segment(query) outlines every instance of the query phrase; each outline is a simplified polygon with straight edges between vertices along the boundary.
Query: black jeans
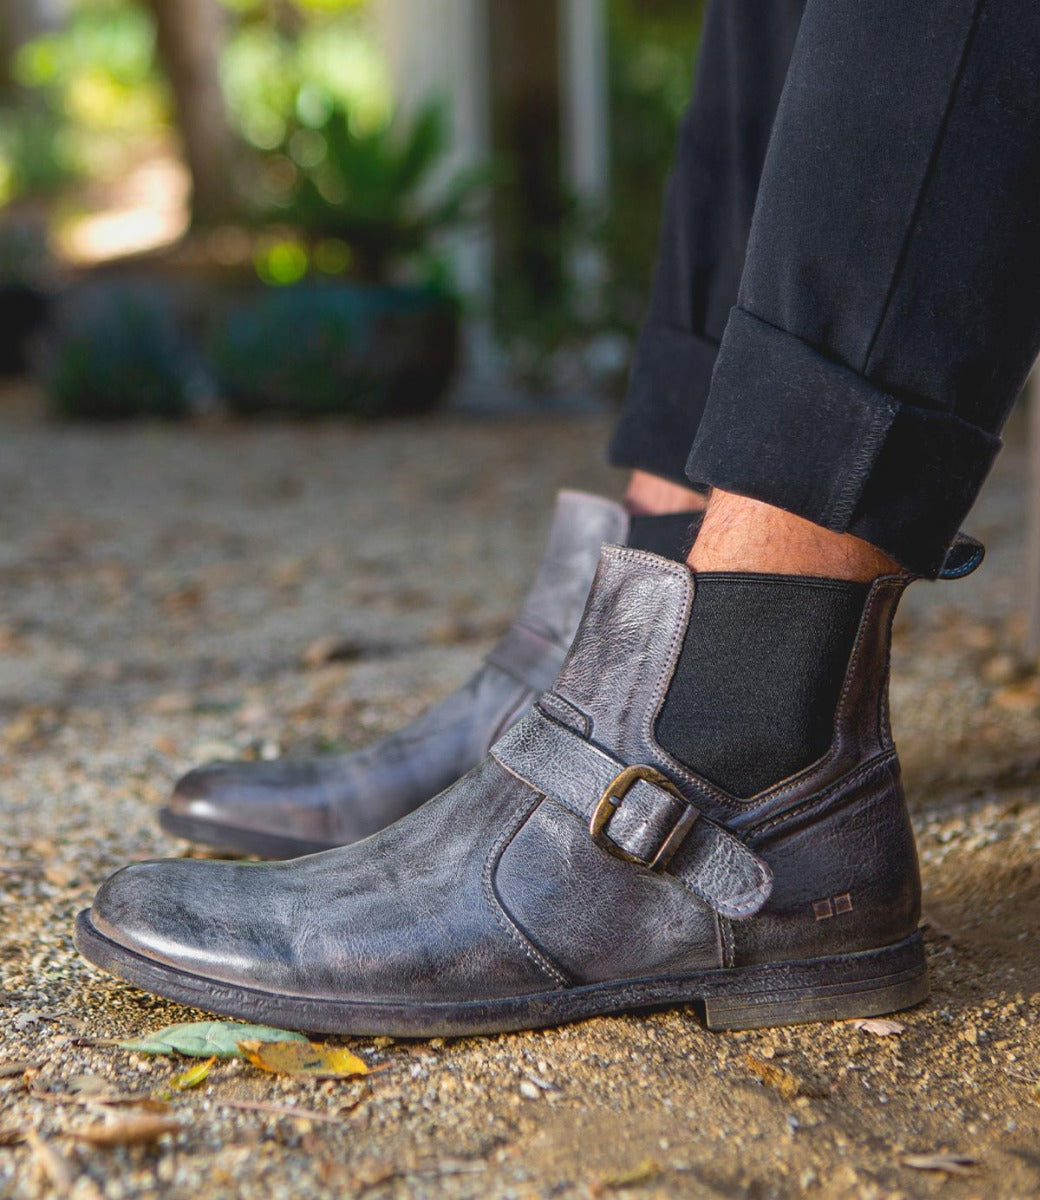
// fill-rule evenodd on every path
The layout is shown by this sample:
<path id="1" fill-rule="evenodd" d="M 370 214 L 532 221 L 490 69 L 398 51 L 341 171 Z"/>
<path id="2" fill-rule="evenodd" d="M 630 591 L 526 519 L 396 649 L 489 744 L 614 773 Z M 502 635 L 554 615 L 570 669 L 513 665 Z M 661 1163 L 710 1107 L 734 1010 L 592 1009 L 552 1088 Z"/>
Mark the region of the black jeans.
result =
<path id="1" fill-rule="evenodd" d="M 696 95 L 683 129 L 666 211 L 651 313 L 636 354 L 630 392 L 610 450 L 613 463 L 689 479 L 759 499 L 874 543 L 910 570 L 933 576 L 999 450 L 999 431 L 1040 347 L 1040 3 L 1024 0 L 808 0 L 801 20 L 792 0 L 715 0 L 707 22 Z M 743 270 L 728 319 L 721 315 L 741 259 L 739 233 L 758 182 Z M 794 26 L 798 32 L 762 165 L 761 145 Z M 694 446 L 683 465 L 675 452 L 684 440 Z"/>

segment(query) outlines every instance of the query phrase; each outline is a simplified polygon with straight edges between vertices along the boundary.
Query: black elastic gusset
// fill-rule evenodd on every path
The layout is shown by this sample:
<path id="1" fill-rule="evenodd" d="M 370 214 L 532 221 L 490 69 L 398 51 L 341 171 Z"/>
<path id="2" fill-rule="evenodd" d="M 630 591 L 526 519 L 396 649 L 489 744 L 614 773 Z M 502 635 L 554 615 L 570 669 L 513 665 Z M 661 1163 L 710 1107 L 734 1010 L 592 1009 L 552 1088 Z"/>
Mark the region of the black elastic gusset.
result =
<path id="1" fill-rule="evenodd" d="M 748 798 L 816 761 L 830 746 L 836 707 L 869 586 L 845 581 L 748 574 L 698 573 L 690 621 L 680 656 L 655 729 L 659 745 L 690 769 L 736 797 Z"/>
<path id="2" fill-rule="evenodd" d="M 661 515 L 638 514 L 630 517 L 627 545 L 632 548 L 650 552 L 681 562 L 685 560 L 695 540 L 704 514 L 698 510 Z"/>

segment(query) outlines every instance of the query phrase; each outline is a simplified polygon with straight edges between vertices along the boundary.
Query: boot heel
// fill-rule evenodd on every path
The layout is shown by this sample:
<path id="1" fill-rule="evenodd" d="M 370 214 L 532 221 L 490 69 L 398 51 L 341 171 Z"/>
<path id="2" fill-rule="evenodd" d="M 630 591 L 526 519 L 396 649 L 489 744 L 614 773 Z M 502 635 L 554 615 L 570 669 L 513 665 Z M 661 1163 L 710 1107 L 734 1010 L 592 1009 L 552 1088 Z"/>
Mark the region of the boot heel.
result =
<path id="1" fill-rule="evenodd" d="M 737 968 L 726 973 L 717 991 L 704 997 L 705 1023 L 711 1030 L 739 1030 L 816 1021 L 827 1021 L 883 1015 L 916 1005 L 928 997 L 928 977 L 922 937 L 919 931 L 903 941 L 880 950 L 763 967 Z"/>

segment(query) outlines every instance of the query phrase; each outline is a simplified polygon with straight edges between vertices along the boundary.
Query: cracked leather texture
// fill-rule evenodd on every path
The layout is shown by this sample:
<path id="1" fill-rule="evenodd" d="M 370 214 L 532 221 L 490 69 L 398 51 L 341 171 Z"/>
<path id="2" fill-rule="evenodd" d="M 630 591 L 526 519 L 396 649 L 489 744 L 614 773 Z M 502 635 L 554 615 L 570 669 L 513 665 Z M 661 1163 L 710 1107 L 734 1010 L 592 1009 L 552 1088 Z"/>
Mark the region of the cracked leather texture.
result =
<path id="1" fill-rule="evenodd" d="M 478 764 L 490 746 L 554 680 L 579 623 L 603 542 L 625 541 L 629 518 L 620 506 L 599 496 L 564 490 L 558 496 L 543 561 L 516 620 L 470 680 L 407 727 L 366 748 L 351 754 L 269 762 L 216 762 L 192 770 L 178 781 L 168 806 L 170 814 L 199 824 L 285 838 L 290 847 L 293 840 L 331 847 L 361 840 L 419 806 Z"/>
<path id="2" fill-rule="evenodd" d="M 503 835 L 532 804 L 530 792 L 489 759 L 449 790 L 403 820 L 363 843 L 280 863 L 241 863 L 212 860 L 168 860 L 128 867 L 108 880 L 98 892 L 91 915 L 95 927 L 112 940 L 149 957 L 219 981 L 287 994 L 320 997 L 350 996 L 360 1000 L 436 1000 L 521 994 L 557 986 L 557 980 L 486 895 L 485 869 Z"/>
<path id="3" fill-rule="evenodd" d="M 888 684 L 891 627 L 898 600 L 908 581 L 904 576 L 876 579 L 868 594 L 837 707 L 831 746 L 815 764 L 747 800 L 735 798 L 689 772 L 657 745 L 653 731 L 695 601 L 695 577 L 685 567 L 623 548 L 606 548 L 584 621 L 553 690 L 539 705 L 575 730 L 591 729 L 591 738 L 627 761 L 650 764 L 668 775 L 699 810 L 730 829 L 754 849 L 772 871 L 773 891 L 766 905 L 749 921 L 727 920 L 728 965 L 808 957 L 844 950 L 876 948 L 898 940 L 916 929 L 920 913 L 919 867 L 889 725 Z M 819 920 L 815 904 L 848 894 L 853 908 Z M 600 660 L 599 646 L 609 625 L 610 647 Z M 656 576 L 665 585 L 652 590 L 648 576 Z"/>
<path id="4" fill-rule="evenodd" d="M 696 816 L 697 811 L 680 798 L 642 778 L 627 790 L 603 830 L 610 844 L 649 865 L 676 833 L 683 838 L 663 868 L 724 916 L 747 917 L 763 906 L 773 885 L 768 867 L 736 837 L 701 815 L 687 829 L 681 818 Z M 573 812 L 587 830 L 597 802 L 627 765 L 546 717 L 539 705 L 493 746 L 493 756 L 534 790 Z"/>
<path id="5" fill-rule="evenodd" d="M 290 862 L 266 864 L 181 860 L 132 865 L 101 887 L 90 915 L 94 928 L 123 947 L 204 978 L 292 996 L 398 1002 L 473 1001 L 556 991 L 567 986 L 766 962 L 774 963 L 890 946 L 913 929 L 920 908 L 916 858 L 886 718 L 888 629 L 903 579 L 874 583 L 848 669 L 831 751 L 806 771 L 749 801 L 735 801 L 674 768 L 664 771 L 688 799 L 730 830 L 772 871 L 771 890 L 753 915 L 731 920 L 696 893 L 696 864 L 683 876 L 623 861 L 593 841 L 582 818 L 504 768 L 493 755 L 431 802 L 363 842 Z M 555 690 L 567 701 L 549 706 L 555 717 L 590 727 L 592 741 L 621 763 L 667 759 L 648 741 L 694 598 L 693 577 L 684 569 L 654 556 L 607 546 L 579 632 Z"/>

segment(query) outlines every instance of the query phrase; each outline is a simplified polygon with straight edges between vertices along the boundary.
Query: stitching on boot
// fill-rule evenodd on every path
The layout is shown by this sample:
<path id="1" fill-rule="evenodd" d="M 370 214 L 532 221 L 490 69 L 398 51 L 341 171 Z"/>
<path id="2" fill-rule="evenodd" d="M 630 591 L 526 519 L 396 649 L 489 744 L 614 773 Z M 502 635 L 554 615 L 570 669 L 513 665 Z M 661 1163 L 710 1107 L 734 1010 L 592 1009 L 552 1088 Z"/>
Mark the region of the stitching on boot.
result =
<path id="1" fill-rule="evenodd" d="M 753 887 L 732 897 L 727 896 L 723 901 L 737 919 L 758 912 L 764 903 L 761 893 L 766 888 L 767 896 L 772 884 L 772 874 L 767 864 L 760 860 L 737 834 L 707 817 L 704 819 L 714 828 L 718 836 L 751 853 L 757 882 Z M 666 869 L 660 876 L 675 882 L 713 911 L 717 911 L 717 901 L 710 898 L 708 894 L 678 874 Z M 491 755 L 500 767 L 527 787 L 532 789 L 536 786 L 496 754 Z M 548 801 L 580 821 L 584 819 L 568 805 L 540 791 L 543 801 Z"/>
<path id="2" fill-rule="evenodd" d="M 580 708 L 553 691 L 548 691 L 539 698 L 536 705 L 548 718 L 587 739 L 591 731 L 591 720 Z"/>
<path id="3" fill-rule="evenodd" d="M 482 872 L 482 889 L 486 903 L 512 941 L 542 970 L 561 987 L 571 986 L 572 981 L 545 955 L 530 940 L 519 927 L 505 908 L 494 889 L 493 874 L 506 848 L 545 799 L 538 794 L 533 801 L 527 802 L 514 810 L 514 822 L 503 831 L 490 850 Z"/>
<path id="4" fill-rule="evenodd" d="M 801 805 L 777 815 L 760 824 L 749 827 L 747 833 L 749 838 L 763 834 L 818 808 L 826 808 L 836 795 L 848 787 L 866 782 L 874 774 L 881 775 L 887 772 L 889 767 L 896 761 L 896 751 L 892 750 L 869 761 L 855 771 L 844 776 L 822 792 L 816 794 Z M 850 798 L 849 803 L 856 802 Z"/>
<path id="5" fill-rule="evenodd" d="M 735 945 L 733 932 L 729 920 L 715 913 L 720 945 L 720 950 L 722 962 L 725 968 L 733 967 L 736 963 Z"/>

